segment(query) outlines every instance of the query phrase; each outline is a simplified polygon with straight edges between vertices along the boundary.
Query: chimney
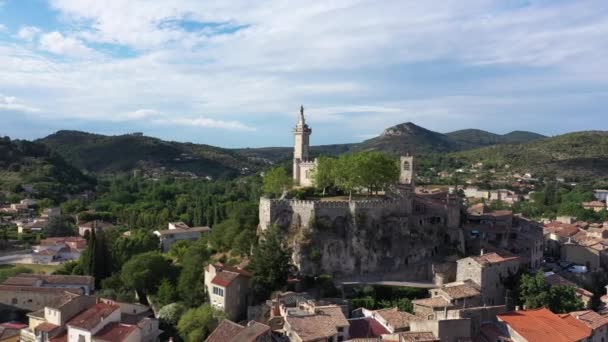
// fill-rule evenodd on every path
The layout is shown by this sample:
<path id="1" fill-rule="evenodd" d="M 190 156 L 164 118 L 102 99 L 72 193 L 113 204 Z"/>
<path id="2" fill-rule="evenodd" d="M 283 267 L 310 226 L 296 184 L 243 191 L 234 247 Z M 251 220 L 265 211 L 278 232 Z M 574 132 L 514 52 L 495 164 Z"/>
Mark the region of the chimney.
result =
<path id="1" fill-rule="evenodd" d="M 484 250 L 482 247 L 480 250 L 480 256 L 483 256 L 484 254 Z"/>

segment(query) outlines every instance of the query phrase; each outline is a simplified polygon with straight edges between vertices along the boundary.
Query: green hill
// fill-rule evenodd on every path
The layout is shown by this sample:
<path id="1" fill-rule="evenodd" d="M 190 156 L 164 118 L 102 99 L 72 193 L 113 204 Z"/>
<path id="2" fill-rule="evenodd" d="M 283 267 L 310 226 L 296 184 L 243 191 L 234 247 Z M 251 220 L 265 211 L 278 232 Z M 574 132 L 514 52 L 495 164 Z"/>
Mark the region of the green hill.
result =
<path id="1" fill-rule="evenodd" d="M 33 187 L 36 191 L 38 197 L 58 198 L 68 193 L 78 193 L 94 186 L 95 180 L 68 163 L 59 155 L 42 144 L 20 140 L 11 141 L 8 137 L 0 138 L 0 189 L 6 191 L 17 192 L 23 189 L 24 185 Z"/>
<path id="2" fill-rule="evenodd" d="M 60 131 L 39 141 L 56 151 L 69 162 L 80 169 L 99 174 L 112 174 L 128 172 L 137 169 L 148 171 L 169 172 L 188 172 L 198 176 L 225 177 L 230 177 L 243 173 L 250 172 L 263 165 L 241 156 L 232 150 L 206 145 L 186 143 L 170 142 L 137 134 L 110 136 L 73 131 Z"/>
<path id="3" fill-rule="evenodd" d="M 554 173 L 559 176 L 568 177 L 608 177 L 608 132 L 600 131 L 588 131 L 571 133 L 521 144 L 512 144 L 496 145 L 479 149 L 464 151 L 451 154 L 455 158 L 464 160 L 471 163 L 481 161 L 501 165 L 510 164 L 512 169 L 540 173 Z"/>
<path id="4" fill-rule="evenodd" d="M 353 151 L 360 151 L 375 150 L 397 155 L 408 153 L 413 154 L 421 154 L 435 152 L 447 152 L 459 150 L 459 145 L 446 135 L 428 130 L 409 122 L 387 128 L 380 136 L 366 140 L 361 143 L 357 144 L 353 147 Z"/>
<path id="5" fill-rule="evenodd" d="M 476 129 L 465 129 L 444 134 L 447 136 L 460 146 L 457 149 L 462 150 L 471 149 L 488 146 L 502 144 L 507 144 L 524 143 L 544 138 L 545 136 L 535 133 L 523 131 L 515 131 L 502 135 Z"/>

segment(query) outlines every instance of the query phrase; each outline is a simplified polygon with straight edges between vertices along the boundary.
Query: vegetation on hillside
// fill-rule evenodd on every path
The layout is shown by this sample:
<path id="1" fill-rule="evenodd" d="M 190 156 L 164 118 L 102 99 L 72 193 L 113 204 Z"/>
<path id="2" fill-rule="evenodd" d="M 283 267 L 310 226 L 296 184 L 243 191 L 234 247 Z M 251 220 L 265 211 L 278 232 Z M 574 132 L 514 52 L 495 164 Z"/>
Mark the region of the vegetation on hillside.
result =
<path id="1" fill-rule="evenodd" d="M 19 140 L 12 141 L 9 137 L 0 138 L 0 190 L 8 191 L 14 193 L 22 193 L 25 185 L 32 186 L 33 196 L 37 198 L 49 198 L 55 201 L 63 201 L 65 194 L 74 194 L 93 187 L 95 183 L 94 178 L 85 175 L 80 171 L 68 163 L 59 155 L 42 144 Z"/>
<path id="2" fill-rule="evenodd" d="M 515 144 L 497 145 L 479 149 L 455 153 L 450 156 L 471 164 L 479 162 L 501 165 L 510 165 L 510 169 L 576 179 L 583 177 L 608 177 L 608 132 L 591 131 L 589 132 L 580 132 L 567 134 L 523 144 Z"/>
<path id="3" fill-rule="evenodd" d="M 199 176 L 210 176 L 216 178 L 225 178 L 237 176 L 243 172 L 256 169 L 263 164 L 253 162 L 242 157 L 233 151 L 208 145 L 164 141 L 159 139 L 135 134 L 131 134 L 115 136 L 107 136 L 74 131 L 60 131 L 39 141 L 55 150 L 68 161 L 80 169 L 102 174 L 112 174 L 129 172 L 133 170 L 142 170 L 146 171 L 157 170 L 189 172 Z"/>

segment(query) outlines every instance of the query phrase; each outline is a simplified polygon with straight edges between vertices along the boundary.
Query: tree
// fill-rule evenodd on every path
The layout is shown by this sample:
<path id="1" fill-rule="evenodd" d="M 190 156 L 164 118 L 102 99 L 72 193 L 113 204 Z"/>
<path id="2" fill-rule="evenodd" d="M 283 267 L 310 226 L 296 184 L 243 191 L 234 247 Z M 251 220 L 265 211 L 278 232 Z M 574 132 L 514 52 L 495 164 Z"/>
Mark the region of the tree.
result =
<path id="1" fill-rule="evenodd" d="M 119 271 L 123 264 L 129 260 L 135 255 L 151 251 L 155 251 L 159 250 L 159 240 L 157 236 L 148 231 L 140 229 L 132 232 L 130 236 L 121 236 L 117 238 L 113 245 L 112 252 L 112 256 L 114 264 L 114 268 Z"/>
<path id="2" fill-rule="evenodd" d="M 161 282 L 156 293 L 155 298 L 155 304 L 159 306 L 156 307 L 161 307 L 167 305 L 176 301 L 177 299 L 177 292 L 173 283 L 168 279 L 164 278 Z"/>
<path id="3" fill-rule="evenodd" d="M 176 330 L 179 320 L 187 309 L 183 304 L 179 303 L 171 303 L 161 308 L 158 313 L 158 318 L 162 329 L 170 334 L 175 334 Z"/>
<path id="4" fill-rule="evenodd" d="M 521 279 L 520 286 L 520 300 L 524 306 L 530 309 L 545 307 L 555 313 L 565 313 L 578 310 L 582 310 L 584 306 L 582 302 L 577 296 L 573 286 L 559 285 L 551 286 L 545 282 L 544 272 L 540 271 L 533 275 L 524 274 Z"/>
<path id="5" fill-rule="evenodd" d="M 189 249 L 193 246 L 195 242 L 190 240 L 180 240 L 176 242 L 170 247 L 170 248 L 167 254 L 170 257 L 177 263 L 181 264 L 185 255 Z"/>
<path id="6" fill-rule="evenodd" d="M 55 217 L 51 217 L 48 222 L 46 226 L 43 230 L 45 237 L 60 237 L 71 236 L 75 235 L 75 230 L 72 224 L 62 216 Z"/>
<path id="7" fill-rule="evenodd" d="M 258 299 L 265 299 L 270 293 L 281 288 L 286 284 L 290 271 L 291 250 L 285 247 L 281 240 L 277 226 L 273 226 L 267 230 L 263 236 L 263 239 L 255 249 L 251 258 L 249 268 L 252 273 L 252 284 L 254 293 L 256 293 Z"/>
<path id="8" fill-rule="evenodd" d="M 322 189 L 323 195 L 324 196 L 327 188 L 334 185 L 335 181 L 336 163 L 336 159 L 328 157 L 322 156 L 317 159 L 317 164 L 313 172 L 312 178 L 314 184 L 317 189 Z"/>
<path id="9" fill-rule="evenodd" d="M 85 275 L 89 275 L 94 277 L 97 285 L 99 285 L 102 280 L 110 275 L 112 271 L 112 265 L 110 253 L 106 241 L 104 231 L 97 231 L 97 229 L 92 229 L 90 237 L 88 241 L 87 247 L 81 256 L 79 265 L 80 264 Z"/>
<path id="10" fill-rule="evenodd" d="M 343 155 L 337 160 L 334 171 L 335 181 L 336 186 L 342 190 L 349 193 L 349 201 L 352 200 L 352 193 L 355 188 L 361 184 L 359 180 L 357 168 L 357 163 L 355 155 Z"/>
<path id="11" fill-rule="evenodd" d="M 204 278 L 203 265 L 210 259 L 210 252 L 207 247 L 206 239 L 201 239 L 191 246 L 185 254 L 182 263 L 182 269 L 179 275 L 177 286 L 178 292 L 182 300 L 190 306 L 197 306 L 203 303 L 205 298 L 204 289 Z"/>
<path id="12" fill-rule="evenodd" d="M 147 252 L 135 256 L 123 265 L 120 275 L 121 279 L 127 287 L 137 291 L 141 295 L 140 298 L 145 297 L 145 295 L 155 293 L 163 278 L 167 278 L 172 279 L 175 274 L 175 270 L 170 261 L 158 252 Z"/>
<path id="13" fill-rule="evenodd" d="M 267 172 L 264 177 L 263 190 L 266 194 L 273 195 L 277 195 L 290 188 L 293 184 L 293 180 L 289 176 L 285 168 L 281 167 L 275 167 Z"/>
<path id="14" fill-rule="evenodd" d="M 183 339 L 188 342 L 195 342 L 202 341 L 217 327 L 219 323 L 224 317 L 223 313 L 214 309 L 209 304 L 205 304 L 197 308 L 190 309 L 183 314 L 178 323 L 178 332 Z"/>

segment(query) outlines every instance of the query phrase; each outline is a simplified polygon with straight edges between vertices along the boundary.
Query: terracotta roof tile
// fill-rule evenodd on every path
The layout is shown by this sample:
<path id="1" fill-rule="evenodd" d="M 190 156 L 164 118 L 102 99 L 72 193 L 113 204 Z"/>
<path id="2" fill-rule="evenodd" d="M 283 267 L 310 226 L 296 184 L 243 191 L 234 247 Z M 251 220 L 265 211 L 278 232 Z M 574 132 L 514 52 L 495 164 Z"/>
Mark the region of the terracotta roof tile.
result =
<path id="1" fill-rule="evenodd" d="M 256 342 L 257 338 L 269 332 L 271 328 L 270 326 L 253 321 L 250 321 L 248 325 L 229 341 L 232 342 Z"/>
<path id="2" fill-rule="evenodd" d="M 390 308 L 388 309 L 383 309 L 374 311 L 377 315 L 383 318 L 389 324 L 394 327 L 395 330 L 405 329 L 409 327 L 409 322 L 413 320 L 418 320 L 419 318 L 407 312 L 399 311 L 398 308 Z"/>
<path id="3" fill-rule="evenodd" d="M 132 325 L 128 325 L 117 323 L 110 323 L 101 330 L 94 335 L 94 340 L 96 341 L 119 342 L 123 341 L 129 337 L 137 328 L 136 326 Z"/>
<path id="4" fill-rule="evenodd" d="M 46 322 L 45 322 L 36 326 L 34 330 L 37 331 L 48 332 L 46 333 L 51 332 L 56 329 L 61 328 L 60 326 L 56 325 Z"/>
<path id="5" fill-rule="evenodd" d="M 432 332 L 405 332 L 399 334 L 402 338 L 401 337 L 401 342 L 432 342 L 439 341 Z"/>
<path id="6" fill-rule="evenodd" d="M 607 324 L 608 324 L 608 320 L 600 315 L 596 312 L 591 310 L 572 312 L 569 314 L 585 324 L 592 329 L 597 329 Z"/>
<path id="7" fill-rule="evenodd" d="M 68 325 L 86 330 L 90 330 L 99 324 L 101 320 L 102 320 L 109 316 L 117 310 L 121 308 L 117 305 L 108 304 L 104 303 L 98 303 L 90 308 L 82 312 L 69 321 Z"/>
<path id="8" fill-rule="evenodd" d="M 311 315 L 307 316 L 287 316 L 285 319 L 292 329 L 300 338 L 304 342 L 316 341 L 325 338 L 331 337 L 337 334 L 336 326 L 333 324 L 323 316 L 315 315 Z"/>
<path id="9" fill-rule="evenodd" d="M 349 331 L 349 336 L 351 339 L 358 338 L 362 338 L 379 337 L 384 334 L 388 334 L 389 332 L 385 327 L 380 324 L 377 320 L 371 317 L 360 318 L 352 319 L 348 320 L 350 324 Z"/>
<path id="10" fill-rule="evenodd" d="M 451 284 L 445 284 L 440 290 L 447 294 L 447 295 L 453 299 L 468 298 L 478 296 L 480 295 L 480 291 L 474 287 L 469 284 L 465 283 L 459 284 L 449 283 Z"/>
<path id="11" fill-rule="evenodd" d="M 453 305 L 452 304 L 442 297 L 432 297 L 434 298 L 430 298 L 414 300 L 411 302 L 414 304 L 426 307 L 437 308 L 450 307 Z"/>
<path id="12" fill-rule="evenodd" d="M 244 329 L 244 327 L 238 324 L 228 320 L 223 320 L 219 325 L 207 338 L 204 342 L 226 342 L 235 337 L 238 333 Z"/>
<path id="13" fill-rule="evenodd" d="M 544 308 L 524 311 L 518 311 L 497 315 L 498 319 L 503 321 L 524 338 L 529 341 L 541 341 L 564 342 L 578 341 L 591 336 L 592 330 L 584 324 L 569 315 L 566 317 L 561 317 Z"/>
<path id="14" fill-rule="evenodd" d="M 481 264 L 491 264 L 500 263 L 513 260 L 519 259 L 519 257 L 511 253 L 504 251 L 498 252 L 500 253 L 494 252 L 486 253 L 482 255 L 473 257 L 471 258 Z"/>

